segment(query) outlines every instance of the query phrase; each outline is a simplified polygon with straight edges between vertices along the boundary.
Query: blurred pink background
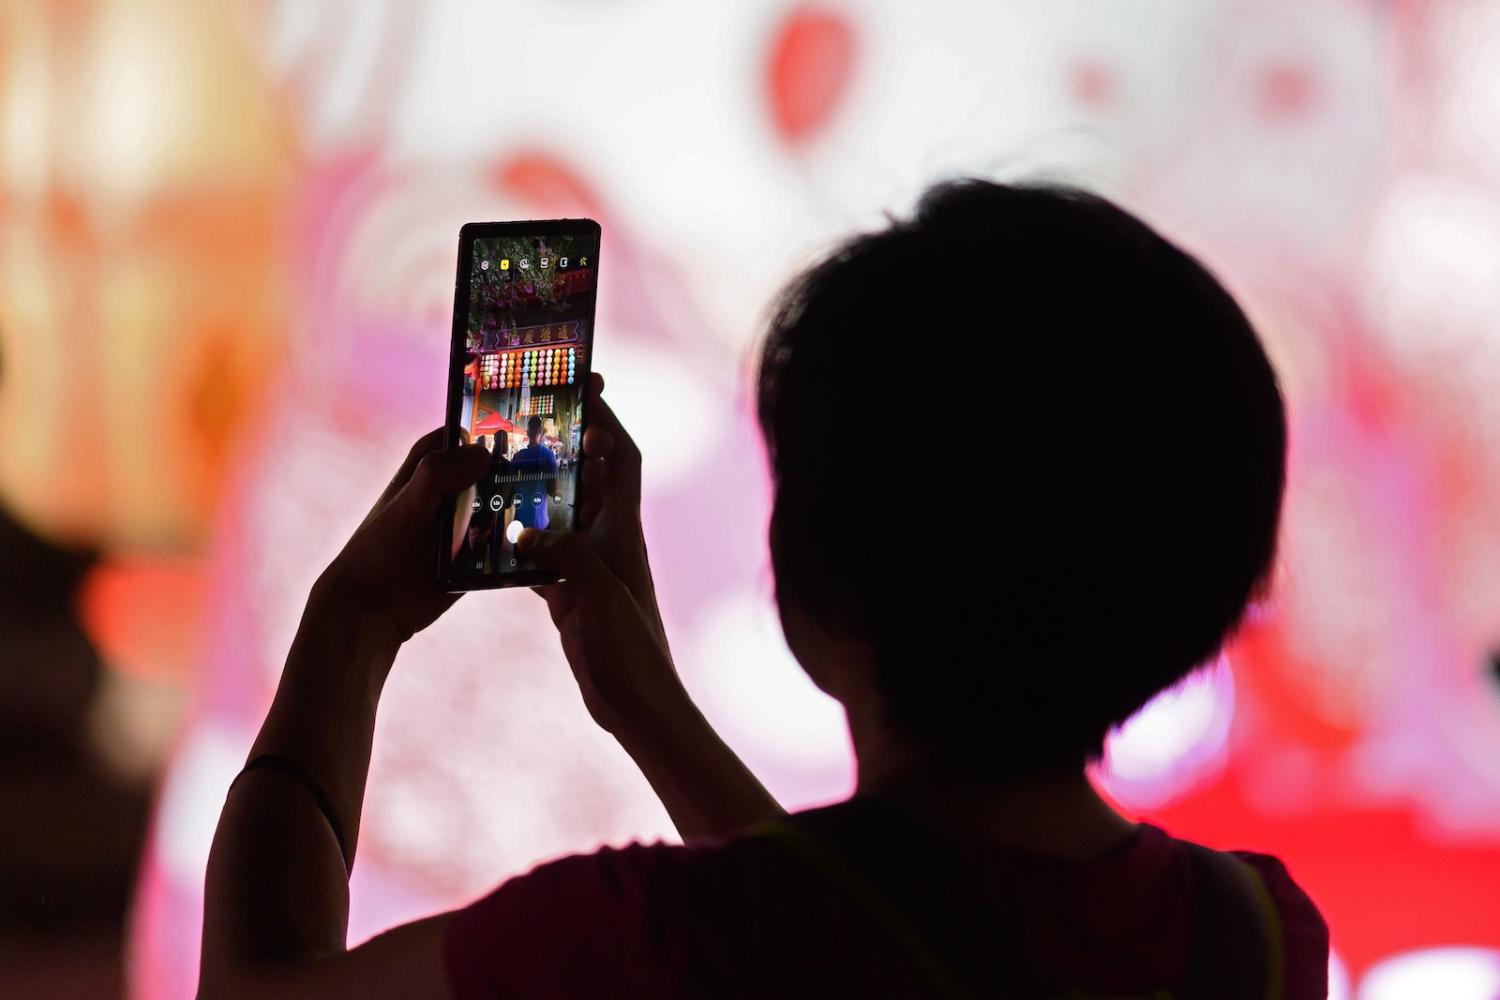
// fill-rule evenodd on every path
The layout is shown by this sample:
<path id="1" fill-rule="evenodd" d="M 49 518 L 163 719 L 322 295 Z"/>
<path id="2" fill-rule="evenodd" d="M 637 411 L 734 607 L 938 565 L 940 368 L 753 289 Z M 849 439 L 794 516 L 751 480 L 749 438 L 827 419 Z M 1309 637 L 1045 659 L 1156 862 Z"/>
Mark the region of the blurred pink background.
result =
<path id="1" fill-rule="evenodd" d="M 1287 521 L 1275 596 L 1220 660 L 1116 733 L 1097 779 L 1127 811 L 1209 844 L 1279 853 L 1331 923 L 1334 997 L 1491 999 L 1500 994 L 1500 81 L 1500 4 L 1475 0 L 1157 0 L 912 3 L 475 2 L 71 0 L 0 6 L 0 560 L 0 747 L 0 993 L 190 997 L 195 979 L 203 865 L 220 804 L 268 701 L 305 593 L 417 435 L 440 423 L 457 230 L 463 221 L 591 215 L 604 225 L 596 366 L 646 455 L 645 524 L 680 668 L 711 718 L 788 807 L 826 802 L 850 791 L 853 770 L 839 710 L 804 679 L 779 639 L 763 538 L 769 493 L 745 391 L 763 306 L 780 283 L 842 234 L 906 209 L 927 183 L 955 174 L 1071 180 L 1116 198 L 1204 257 L 1242 299 L 1280 367 L 1293 421 Z M 587 720 L 539 600 L 507 592 L 472 595 L 402 653 L 381 716 L 353 904 L 353 938 L 469 899 L 545 857 L 673 833 L 664 813 L 618 747 Z M 952 386 L 897 381 L 884 390 L 919 401 Z M 831 443 L 855 431 L 831 414 L 814 430 Z"/>

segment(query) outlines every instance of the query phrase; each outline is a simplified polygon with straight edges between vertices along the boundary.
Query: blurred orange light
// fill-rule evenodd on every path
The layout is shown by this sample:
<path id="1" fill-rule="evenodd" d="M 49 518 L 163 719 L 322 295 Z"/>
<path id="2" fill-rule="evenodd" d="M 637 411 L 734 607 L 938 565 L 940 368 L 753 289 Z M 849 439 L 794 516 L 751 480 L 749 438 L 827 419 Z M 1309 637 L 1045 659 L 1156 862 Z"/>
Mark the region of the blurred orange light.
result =
<path id="1" fill-rule="evenodd" d="M 200 637 L 200 619 L 204 587 L 198 563 L 186 560 L 128 560 L 104 562 L 89 573 L 78 592 L 79 614 L 85 630 L 108 666 L 136 678 L 163 680 L 186 679 L 190 674 Z"/>

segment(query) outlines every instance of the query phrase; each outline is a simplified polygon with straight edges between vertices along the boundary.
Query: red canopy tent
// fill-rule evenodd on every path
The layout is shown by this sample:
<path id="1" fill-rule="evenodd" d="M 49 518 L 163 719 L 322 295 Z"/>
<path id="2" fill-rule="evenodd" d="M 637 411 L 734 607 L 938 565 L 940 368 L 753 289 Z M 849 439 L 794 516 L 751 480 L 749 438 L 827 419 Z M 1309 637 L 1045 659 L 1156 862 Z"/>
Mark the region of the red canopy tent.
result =
<path id="1" fill-rule="evenodd" d="M 471 434 L 475 436 L 500 432 L 509 433 L 520 433 L 519 428 L 512 422 L 495 412 L 490 412 L 473 426 Z"/>

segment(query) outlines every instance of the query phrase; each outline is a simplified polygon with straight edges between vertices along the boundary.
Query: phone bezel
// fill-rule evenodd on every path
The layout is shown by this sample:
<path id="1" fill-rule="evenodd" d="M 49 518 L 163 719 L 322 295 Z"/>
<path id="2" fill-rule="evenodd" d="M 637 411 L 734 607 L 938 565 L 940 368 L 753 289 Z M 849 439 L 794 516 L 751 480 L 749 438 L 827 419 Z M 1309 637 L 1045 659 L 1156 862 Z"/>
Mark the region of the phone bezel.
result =
<path id="1" fill-rule="evenodd" d="M 460 228 L 446 404 L 445 441 L 450 448 L 460 441 L 463 374 L 467 361 L 467 325 L 474 242 L 479 239 L 510 236 L 592 235 L 594 239 L 595 276 L 587 305 L 587 321 L 582 343 L 585 347 L 583 364 L 576 371 L 576 383 L 583 389 L 579 403 L 579 451 L 572 474 L 575 478 L 571 530 L 576 530 L 577 513 L 582 504 L 583 433 L 589 424 L 587 383 L 592 369 L 602 230 L 596 220 L 572 219 L 469 223 Z M 473 577 L 454 577 L 451 549 L 456 496 L 443 502 L 439 542 L 439 585 L 445 592 L 454 593 L 519 586 L 537 586 L 560 582 L 562 577 L 549 571 L 536 569 Z"/>

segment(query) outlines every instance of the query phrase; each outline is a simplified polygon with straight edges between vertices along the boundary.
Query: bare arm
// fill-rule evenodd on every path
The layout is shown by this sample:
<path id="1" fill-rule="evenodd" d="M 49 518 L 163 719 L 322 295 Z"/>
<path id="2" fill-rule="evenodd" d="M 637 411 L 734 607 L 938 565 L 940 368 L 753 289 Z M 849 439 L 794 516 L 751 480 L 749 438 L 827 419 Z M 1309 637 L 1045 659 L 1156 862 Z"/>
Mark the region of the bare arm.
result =
<path id="1" fill-rule="evenodd" d="M 601 726 L 613 734 L 639 767 L 685 841 L 724 836 L 783 814 L 780 806 L 706 720 L 681 683 L 663 643 L 658 641 L 648 619 L 620 580 L 608 570 L 586 540 L 576 534 L 532 531 L 524 533 L 520 543 L 529 557 L 562 573 L 568 581 L 548 589 L 548 605 L 590 713 Z"/>
<path id="2" fill-rule="evenodd" d="M 748 768 L 721 739 L 685 694 L 683 706 L 654 720 L 642 716 L 642 724 L 629 732 L 615 734 L 653 788 L 686 843 L 705 837 L 721 837 L 783 815 L 782 808 Z"/>
<path id="3" fill-rule="evenodd" d="M 293 776 L 263 768 L 247 772 L 237 780 L 225 803 L 210 855 L 205 894 L 203 982 L 208 987 L 223 970 L 341 952 L 344 947 L 348 910 L 347 874 L 340 845 L 314 798 Z M 352 856 L 357 836 L 380 687 L 394 657 L 387 641 L 357 626 L 338 628 L 334 618 L 309 607 L 287 661 L 276 698 L 251 752 L 251 759 L 272 752 L 295 762 L 323 789 L 342 828 Z"/>
<path id="4" fill-rule="evenodd" d="M 346 950 L 348 888 L 344 854 L 332 824 L 341 827 L 350 862 L 354 858 L 379 696 L 401 643 L 443 613 L 454 597 L 438 592 L 429 569 L 440 497 L 471 485 L 483 471 L 482 447 L 439 451 L 441 431 L 420 440 L 370 515 L 316 585 L 289 654 L 272 707 L 253 746 L 251 760 L 270 753 L 290 762 L 327 797 L 331 818 L 300 779 L 275 769 L 245 771 L 229 793 L 213 840 L 206 879 L 200 993 L 204 997 L 447 997 L 441 961 L 443 915 L 400 927 L 352 951 Z"/>

